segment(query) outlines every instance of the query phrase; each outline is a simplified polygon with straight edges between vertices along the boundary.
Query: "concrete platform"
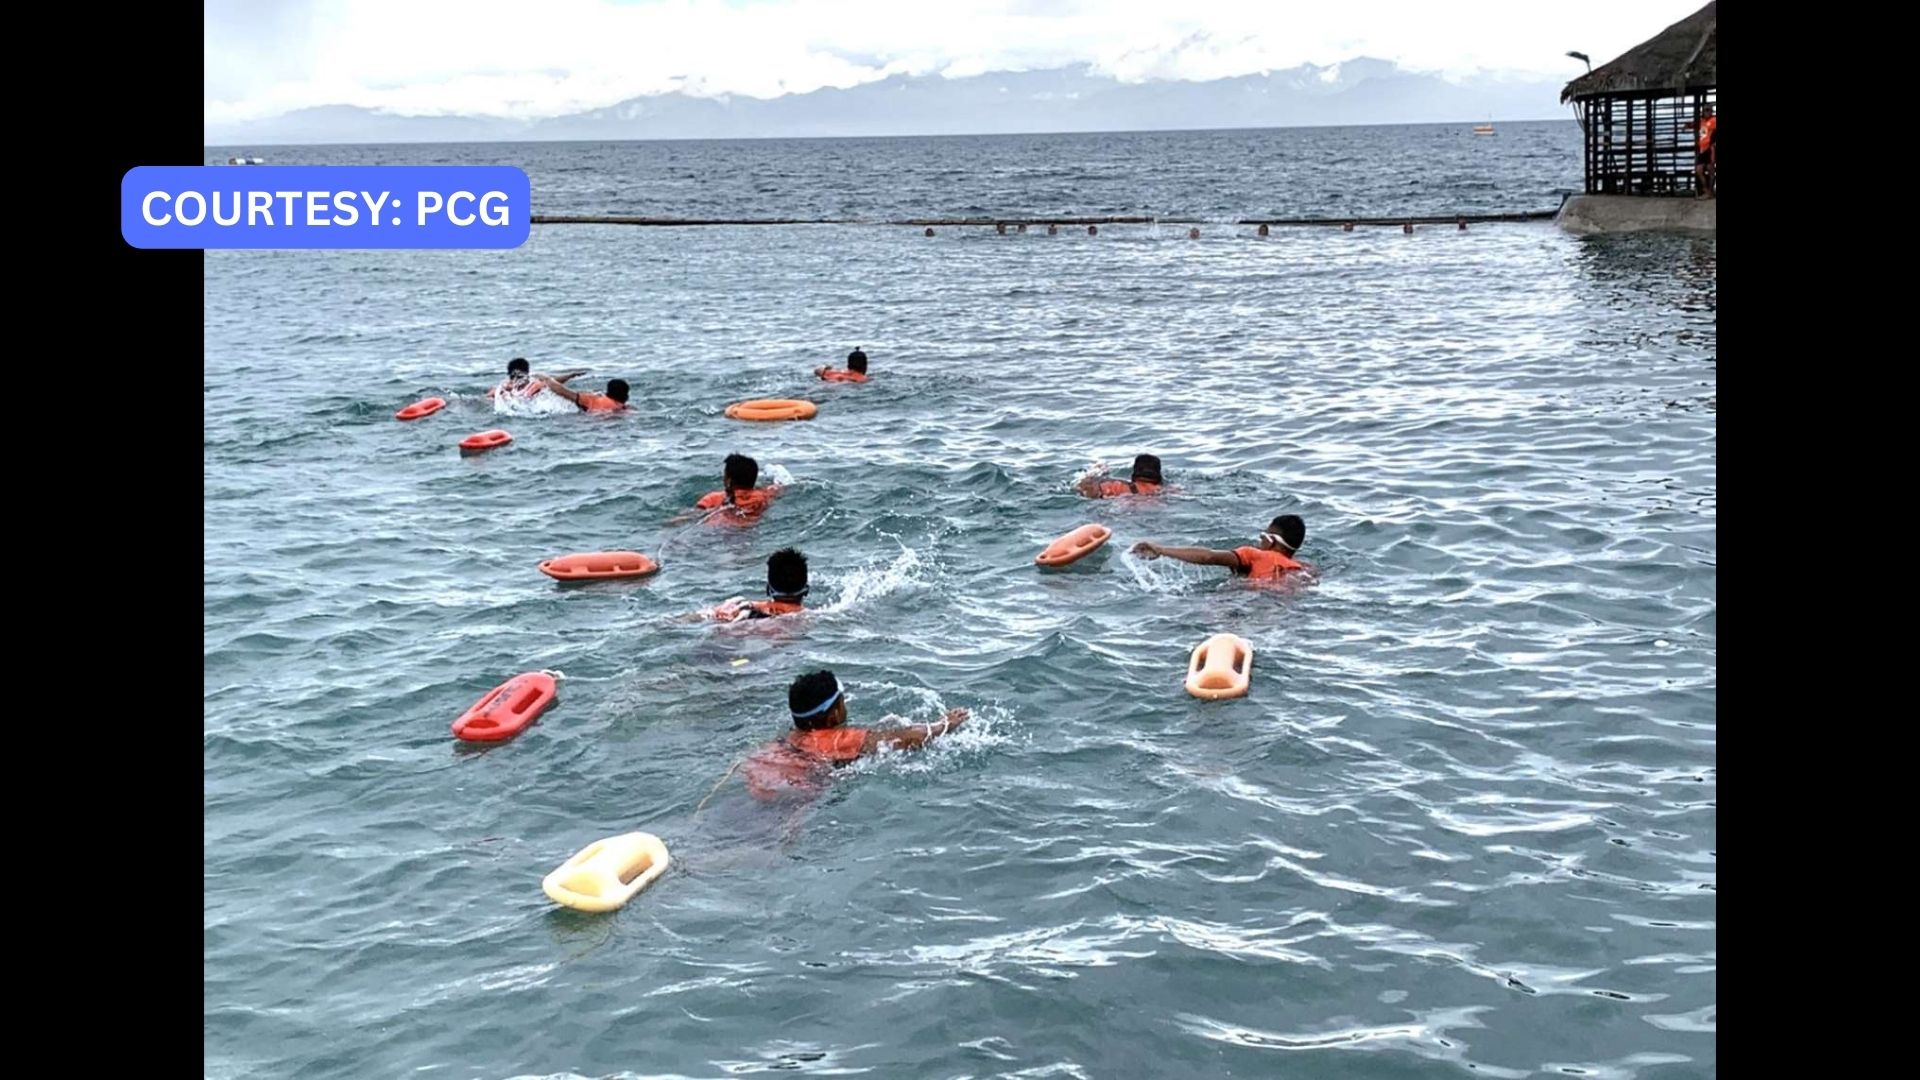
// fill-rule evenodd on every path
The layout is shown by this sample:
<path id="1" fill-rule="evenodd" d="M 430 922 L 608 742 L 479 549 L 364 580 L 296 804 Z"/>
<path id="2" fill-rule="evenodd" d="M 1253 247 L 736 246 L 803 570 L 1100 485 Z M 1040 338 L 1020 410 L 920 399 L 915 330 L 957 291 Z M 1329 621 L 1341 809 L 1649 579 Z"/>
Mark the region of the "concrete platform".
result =
<path id="1" fill-rule="evenodd" d="M 1717 198 L 1623 196 L 1619 195 L 1576 195 L 1567 199 L 1555 220 L 1561 227 L 1576 235 L 1591 235 L 1656 231 L 1707 233 L 1717 233 Z"/>

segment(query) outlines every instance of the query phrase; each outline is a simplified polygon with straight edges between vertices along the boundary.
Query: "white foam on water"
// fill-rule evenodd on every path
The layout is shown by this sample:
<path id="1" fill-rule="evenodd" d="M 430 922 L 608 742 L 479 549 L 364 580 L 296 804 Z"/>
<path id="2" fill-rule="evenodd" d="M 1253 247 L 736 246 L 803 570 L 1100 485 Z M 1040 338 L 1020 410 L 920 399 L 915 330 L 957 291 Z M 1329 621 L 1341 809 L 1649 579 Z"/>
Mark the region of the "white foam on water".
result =
<path id="1" fill-rule="evenodd" d="M 843 612 L 859 604 L 886 596 L 925 582 L 928 578 L 928 566 L 915 550 L 902 545 L 899 555 L 883 567 L 871 563 L 837 580 L 839 592 L 835 599 L 817 610 L 823 613 Z"/>
<path id="2" fill-rule="evenodd" d="M 496 415 L 525 416 L 556 415 L 577 412 L 578 407 L 558 394 L 543 391 L 530 397 L 509 393 L 500 394 L 493 399 L 493 408 Z"/>
<path id="3" fill-rule="evenodd" d="M 861 772 L 883 771 L 906 773 L 926 773 L 949 768 L 954 756 L 1007 745 L 1014 741 L 1012 735 L 1013 713 L 997 704 L 949 706 L 938 691 L 923 687 L 887 683 L 863 684 L 871 689 L 886 689 L 919 698 L 919 702 L 904 715 L 891 712 L 876 720 L 859 724 L 883 731 L 938 722 L 951 707 L 966 707 L 970 715 L 963 725 L 949 734 L 941 734 L 917 750 L 881 749 L 878 753 L 858 760 L 850 769 Z"/>

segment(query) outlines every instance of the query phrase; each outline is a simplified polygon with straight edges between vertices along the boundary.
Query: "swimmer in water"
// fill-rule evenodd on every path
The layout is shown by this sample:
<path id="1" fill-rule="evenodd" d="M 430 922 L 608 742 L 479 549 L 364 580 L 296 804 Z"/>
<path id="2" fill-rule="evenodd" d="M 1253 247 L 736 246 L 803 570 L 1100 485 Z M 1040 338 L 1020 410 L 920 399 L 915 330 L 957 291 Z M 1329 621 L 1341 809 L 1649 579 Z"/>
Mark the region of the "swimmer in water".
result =
<path id="1" fill-rule="evenodd" d="M 1156 455 L 1142 454 L 1136 457 L 1132 466 L 1131 479 L 1127 482 L 1104 479 L 1097 475 L 1083 477 L 1074 485 L 1077 492 L 1086 497 L 1101 498 L 1139 494 L 1143 495 L 1160 493 L 1164 486 L 1160 459 Z"/>
<path id="2" fill-rule="evenodd" d="M 749 523 L 758 519 L 781 489 L 778 484 L 756 487 L 759 474 L 759 465 L 753 458 L 736 453 L 728 455 L 723 464 L 723 489 L 703 496 L 695 505 L 695 511 L 714 511 L 726 507 L 732 507 L 734 519 L 742 523 Z"/>
<path id="3" fill-rule="evenodd" d="M 804 599 L 809 591 L 807 558 L 791 547 L 773 553 L 767 560 L 767 599 L 763 601 L 745 602 L 738 598 L 731 599 L 711 611 L 708 616 L 716 621 L 727 622 L 773 618 L 798 613 L 804 609 Z"/>
<path id="4" fill-rule="evenodd" d="M 841 382 L 867 382 L 868 359 L 863 350 L 857 348 L 847 356 L 847 369 L 836 369 L 824 366 L 816 370 L 816 375 L 823 380 Z"/>
<path id="5" fill-rule="evenodd" d="M 1292 558 L 1305 539 L 1304 521 L 1296 515 L 1283 515 L 1275 518 L 1261 535 L 1258 546 L 1243 546 L 1229 551 L 1194 547 L 1168 547 L 1143 540 L 1132 547 L 1132 553 L 1146 559 L 1164 556 L 1192 564 L 1221 566 L 1255 580 L 1275 581 L 1291 571 L 1303 569 L 1305 565 Z"/>
<path id="6" fill-rule="evenodd" d="M 847 698 L 838 680 L 830 671 L 819 671 L 798 676 L 787 691 L 793 727 L 783 738 L 762 746 L 744 761 L 743 774 L 751 794 L 762 800 L 777 797 L 782 789 L 817 790 L 819 781 L 829 770 L 889 747 L 902 750 L 916 749 L 957 728 L 969 717 L 966 709 L 950 709 L 941 720 L 928 724 L 915 724 L 884 730 L 848 726 Z"/>
<path id="7" fill-rule="evenodd" d="M 548 376 L 531 374 L 529 362 L 524 358 L 514 358 L 508 362 L 506 379 L 486 393 L 488 398 L 496 398 L 504 394 L 514 393 L 530 398 L 544 387 L 540 381 Z M 584 369 L 552 377 L 554 381 L 565 383 L 585 373 Z"/>
<path id="8" fill-rule="evenodd" d="M 614 412 L 628 410 L 629 384 L 623 379 L 609 379 L 604 395 L 588 391 L 575 391 L 556 378 L 541 376 L 539 381 L 542 386 L 572 402 L 584 412 Z"/>

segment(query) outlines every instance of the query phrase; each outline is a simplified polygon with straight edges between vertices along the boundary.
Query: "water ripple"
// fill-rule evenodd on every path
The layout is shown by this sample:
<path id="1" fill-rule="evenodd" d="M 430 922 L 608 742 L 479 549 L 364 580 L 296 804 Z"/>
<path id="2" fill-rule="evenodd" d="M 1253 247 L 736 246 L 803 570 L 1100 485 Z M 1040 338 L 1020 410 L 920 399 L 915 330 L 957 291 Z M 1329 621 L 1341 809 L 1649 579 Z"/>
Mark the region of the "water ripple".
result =
<path id="1" fill-rule="evenodd" d="M 206 261 L 203 764 L 206 1075 L 1145 1075 L 1713 1075 L 1717 1026 L 1716 252 L 1710 239 L 1572 240 L 1543 225 L 1342 233 L 1103 229 L 1100 238 L 867 228 L 541 229 L 517 252 L 210 253 Z M 913 144 L 872 160 L 852 141 L 806 149 L 687 144 L 545 149 L 529 166 L 547 208 L 608 196 L 600 210 L 702 206 L 777 163 L 802 202 L 879 207 L 925 194 L 935 165 L 955 204 L 1053 210 L 1075 203 L 1223 208 L 1229 186 L 1282 210 L 1383 166 L 1335 138 L 1236 134 L 996 143 L 1013 176 Z M 802 809 L 760 808 L 727 769 L 783 725 L 786 681 L 816 664 L 836 669 L 863 720 L 974 707 L 979 721 L 936 751 L 863 762 Z M 638 827 L 661 834 L 676 865 L 641 901 L 605 919 L 552 910 L 538 879 L 590 839 Z M 1236 546 L 1278 512 L 1304 516 L 1313 580 L 1277 591 L 1125 551 L 1137 539 Z M 632 416 L 498 415 L 480 394 L 513 355 L 635 383 Z M 521 738 L 480 752 L 455 750 L 446 726 L 491 685 L 534 667 L 562 670 L 560 704 Z M 815 610 L 780 627 L 718 628 L 678 617 L 763 588 L 765 554 L 788 543 L 812 558 Z M 675 524 L 735 450 L 788 470 L 796 483 L 755 528 Z M 1224 628 L 1256 647 L 1252 695 L 1204 704 L 1180 691 L 1188 649 Z M 643 583 L 562 589 L 532 569 L 552 554 L 621 547 L 660 553 L 665 570 Z M 1161 454 L 1176 492 L 1089 504 L 1069 487 L 1095 461 L 1119 471 L 1140 451 Z M 1066 574 L 1032 567 L 1044 542 L 1087 520 L 1115 530 L 1107 552 Z M 746 396 L 812 396 L 823 407 L 808 425 L 734 425 L 718 410 Z M 1249 146 L 1304 167 L 1314 151 L 1346 156 L 1300 189 L 1248 184 Z M 826 388 L 807 374 L 859 343 L 874 358 L 871 384 Z M 1454 198 L 1499 201 L 1561 165 L 1518 164 Z M 1069 144 L 1086 150 L 1056 203 L 1033 184 Z M 505 424 L 515 444 L 481 459 L 458 456 L 459 436 Z M 426 392 L 450 398 L 440 416 L 400 425 L 392 410 Z M 1224 177 L 1204 183 L 1206 147 L 1238 147 Z M 900 169 L 901 193 L 846 176 Z"/>

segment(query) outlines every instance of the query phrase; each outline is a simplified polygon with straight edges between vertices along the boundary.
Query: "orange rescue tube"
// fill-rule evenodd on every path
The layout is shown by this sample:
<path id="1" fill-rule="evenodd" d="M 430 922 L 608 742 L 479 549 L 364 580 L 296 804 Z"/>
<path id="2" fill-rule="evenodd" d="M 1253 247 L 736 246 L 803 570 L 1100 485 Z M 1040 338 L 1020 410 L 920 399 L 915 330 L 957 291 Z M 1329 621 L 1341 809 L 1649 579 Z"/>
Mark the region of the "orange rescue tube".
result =
<path id="1" fill-rule="evenodd" d="M 812 419 L 817 414 L 817 406 L 809 401 L 794 399 L 760 399 L 736 403 L 727 407 L 724 414 L 729 418 L 747 421 L 769 422 Z"/>
<path id="2" fill-rule="evenodd" d="M 657 572 L 659 567 L 655 561 L 641 553 L 625 551 L 572 554 L 538 563 L 539 572 L 560 581 L 612 580 L 645 577 Z"/>
<path id="3" fill-rule="evenodd" d="M 1044 551 L 1035 557 L 1035 564 L 1044 567 L 1060 567 L 1076 562 L 1104 545 L 1111 538 L 1111 530 L 1099 524 L 1088 524 L 1079 527 L 1052 542 Z"/>
<path id="4" fill-rule="evenodd" d="M 1229 633 L 1221 633 L 1209 638 L 1192 651 L 1185 689 L 1195 697 L 1212 700 L 1244 696 L 1249 691 L 1253 650 L 1244 639 Z"/>
<path id="5" fill-rule="evenodd" d="M 544 672 L 531 672 L 516 676 L 486 694 L 452 724 L 452 733 L 463 741 L 497 742 L 508 739 L 525 729 L 554 701 L 557 691 L 555 677 Z"/>
<path id="6" fill-rule="evenodd" d="M 506 445 L 512 442 L 512 436 L 504 430 L 494 429 L 473 434 L 461 440 L 459 444 L 462 455 L 473 455 Z"/>
<path id="7" fill-rule="evenodd" d="M 396 413 L 395 418 L 401 421 L 410 421 L 430 415 L 444 408 L 446 404 L 445 399 L 438 397 L 428 397 L 407 406 Z"/>

